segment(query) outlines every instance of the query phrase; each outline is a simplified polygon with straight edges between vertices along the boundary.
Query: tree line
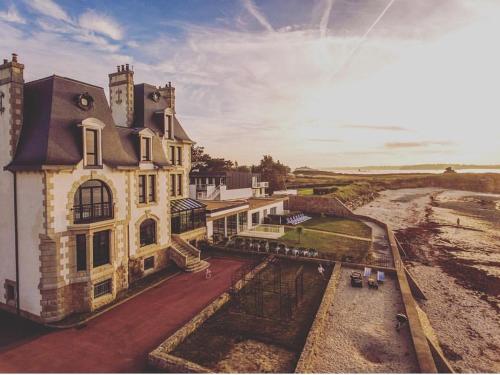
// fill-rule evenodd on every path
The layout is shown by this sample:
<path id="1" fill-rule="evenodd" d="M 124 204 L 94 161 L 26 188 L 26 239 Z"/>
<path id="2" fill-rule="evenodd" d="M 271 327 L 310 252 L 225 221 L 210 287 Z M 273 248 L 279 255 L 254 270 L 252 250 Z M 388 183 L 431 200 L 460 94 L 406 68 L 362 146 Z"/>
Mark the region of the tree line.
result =
<path id="1" fill-rule="evenodd" d="M 269 192 L 271 195 L 274 191 L 286 189 L 286 178 L 291 169 L 287 166 L 279 161 L 275 161 L 271 155 L 264 155 L 258 164 L 249 166 L 245 165 L 240 165 L 236 162 L 222 158 L 214 158 L 205 152 L 204 146 L 193 146 L 191 152 L 192 170 L 196 170 L 202 172 L 217 172 L 234 171 L 260 173 L 262 181 L 269 181 Z"/>

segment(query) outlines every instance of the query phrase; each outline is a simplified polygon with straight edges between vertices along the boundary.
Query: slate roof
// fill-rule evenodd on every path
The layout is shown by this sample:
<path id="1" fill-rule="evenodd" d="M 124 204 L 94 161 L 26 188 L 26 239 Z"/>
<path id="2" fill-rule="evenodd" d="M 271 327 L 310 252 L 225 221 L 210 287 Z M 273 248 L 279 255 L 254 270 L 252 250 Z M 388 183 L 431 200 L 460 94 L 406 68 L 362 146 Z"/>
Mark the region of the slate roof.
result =
<path id="1" fill-rule="evenodd" d="M 89 118 L 96 118 L 106 125 L 102 131 L 102 163 L 114 167 L 137 167 L 140 160 L 139 143 L 136 129 L 116 126 L 103 88 L 68 78 L 54 75 L 24 84 L 24 95 L 23 124 L 15 157 L 6 169 L 35 170 L 45 166 L 72 166 L 78 164 L 83 158 L 82 130 L 76 125 Z M 152 115 L 166 105 L 164 97 L 157 103 L 147 97 L 155 86 L 143 84 L 135 86 L 146 89 L 135 99 L 137 113 L 134 127 L 148 127 L 157 134 L 163 133 L 163 125 L 159 126 L 158 119 Z M 153 137 L 153 163 L 164 167 L 169 164 L 158 137 Z M 85 111 L 76 105 L 76 98 L 86 91 L 94 100 L 93 107 Z M 174 118 L 174 137 L 180 140 L 191 141 L 177 119 Z"/>
<path id="2" fill-rule="evenodd" d="M 167 102 L 165 97 L 161 96 L 157 102 L 151 99 L 152 94 L 156 91 L 158 91 L 158 87 L 148 84 L 143 83 L 134 85 L 134 127 L 147 127 L 159 134 L 163 134 L 164 130 L 164 120 L 163 111 L 167 106 Z M 176 140 L 193 142 L 187 134 L 176 116 L 174 114 L 173 129 L 174 137 Z"/>

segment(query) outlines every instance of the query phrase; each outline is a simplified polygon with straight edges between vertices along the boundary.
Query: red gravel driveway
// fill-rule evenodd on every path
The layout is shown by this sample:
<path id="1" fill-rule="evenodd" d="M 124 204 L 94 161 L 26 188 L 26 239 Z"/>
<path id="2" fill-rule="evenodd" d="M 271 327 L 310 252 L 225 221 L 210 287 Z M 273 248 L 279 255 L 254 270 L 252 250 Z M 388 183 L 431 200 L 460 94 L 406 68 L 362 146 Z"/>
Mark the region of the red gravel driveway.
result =
<path id="1" fill-rule="evenodd" d="M 200 311 L 229 287 L 232 273 L 244 264 L 245 260 L 221 258 L 211 258 L 210 262 L 213 275 L 211 279 L 206 280 L 203 272 L 195 274 L 181 274 L 93 319 L 84 328 L 55 331 L 0 352 L 0 372 L 142 372 L 146 370 L 147 354 Z"/>

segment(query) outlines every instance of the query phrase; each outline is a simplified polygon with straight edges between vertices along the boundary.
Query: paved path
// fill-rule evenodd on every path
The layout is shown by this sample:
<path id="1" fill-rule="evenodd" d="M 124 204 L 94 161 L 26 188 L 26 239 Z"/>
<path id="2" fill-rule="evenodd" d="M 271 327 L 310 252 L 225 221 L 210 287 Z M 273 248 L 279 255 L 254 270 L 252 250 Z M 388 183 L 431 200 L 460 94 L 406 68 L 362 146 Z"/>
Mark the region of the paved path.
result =
<path id="1" fill-rule="evenodd" d="M 90 321 L 85 328 L 62 330 L 49 333 L 5 350 L 0 350 L 0 372 L 145 372 L 147 354 L 229 287 L 232 273 L 244 264 L 246 260 L 222 258 L 210 258 L 213 277 L 205 281 L 204 272 L 193 274 L 182 274 L 167 281 L 120 305 L 106 313 Z"/>

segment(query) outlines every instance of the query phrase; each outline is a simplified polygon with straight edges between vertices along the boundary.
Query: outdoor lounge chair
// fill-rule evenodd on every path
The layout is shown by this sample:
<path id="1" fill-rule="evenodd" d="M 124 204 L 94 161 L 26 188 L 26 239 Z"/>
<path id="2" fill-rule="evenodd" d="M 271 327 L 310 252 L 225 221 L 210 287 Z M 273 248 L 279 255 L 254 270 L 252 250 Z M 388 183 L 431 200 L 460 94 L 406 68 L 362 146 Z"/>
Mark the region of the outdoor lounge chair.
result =
<path id="1" fill-rule="evenodd" d="M 382 271 L 377 271 L 377 282 L 379 283 L 383 283 L 385 280 L 385 273 Z"/>
<path id="2" fill-rule="evenodd" d="M 364 268 L 364 272 L 363 276 L 369 278 L 371 275 L 371 269 L 370 267 L 366 267 Z"/>

